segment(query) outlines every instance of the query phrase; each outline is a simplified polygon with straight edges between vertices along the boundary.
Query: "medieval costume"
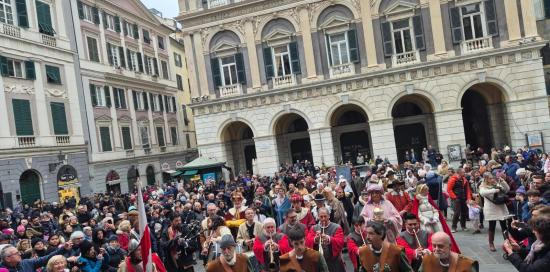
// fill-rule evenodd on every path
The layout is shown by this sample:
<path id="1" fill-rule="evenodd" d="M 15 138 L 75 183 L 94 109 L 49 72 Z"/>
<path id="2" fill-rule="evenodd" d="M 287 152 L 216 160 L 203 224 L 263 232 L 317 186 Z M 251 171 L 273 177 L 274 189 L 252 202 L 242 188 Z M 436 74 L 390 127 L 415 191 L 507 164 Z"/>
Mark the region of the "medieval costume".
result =
<path id="1" fill-rule="evenodd" d="M 360 247 L 367 245 L 365 239 L 364 240 L 365 234 L 366 233 L 358 233 L 357 230 L 353 230 L 348 236 L 347 238 L 347 242 L 348 254 L 353 265 L 355 271 L 359 271 L 359 264 L 357 252 Z"/>
<path id="2" fill-rule="evenodd" d="M 286 196 L 286 193 L 283 187 L 279 185 L 278 184 L 275 188 L 275 189 L 278 193 L 277 192 L 277 197 L 272 200 L 273 207 L 276 221 L 278 225 L 282 225 L 284 221 L 284 219 L 286 212 L 290 209 L 291 205 L 290 199 Z"/>
<path id="3" fill-rule="evenodd" d="M 238 229 L 241 224 L 245 222 L 245 211 L 247 208 L 247 206 L 244 206 L 244 199 L 241 193 L 235 190 L 232 195 L 232 200 L 234 207 L 230 208 L 224 216 L 226 223 L 234 237 L 236 237 Z"/>
<path id="4" fill-rule="evenodd" d="M 399 213 L 393 205 L 392 203 L 382 198 L 383 189 L 381 185 L 373 184 L 368 187 L 368 192 L 371 196 L 369 200 L 364 207 L 361 214 L 365 219 L 366 223 L 371 220 L 380 221 L 386 226 L 387 230 L 386 240 L 391 243 L 395 243 L 396 237 L 402 228 L 402 219 Z M 373 200 L 373 194 L 377 194 L 375 193 L 379 194 L 380 200 Z"/>
<path id="5" fill-rule="evenodd" d="M 344 234 L 341 226 L 335 223 L 330 222 L 325 226 L 321 226 L 321 223 L 318 224 L 312 227 L 308 233 L 305 242 L 307 247 L 319 251 L 319 247 L 323 247 L 324 258 L 328 266 L 330 272 L 340 272 L 345 271 L 345 266 L 341 254 L 342 249 L 344 246 Z M 318 231 L 331 237 L 328 243 L 329 244 L 319 245 L 319 243 L 315 243 L 315 237 Z"/>
<path id="6" fill-rule="evenodd" d="M 271 239 L 279 246 L 279 250 L 273 253 L 273 255 L 276 260 L 282 255 L 291 251 L 291 248 L 287 236 L 281 233 L 275 233 L 271 236 L 268 236 L 263 230 L 262 233 L 258 236 L 255 239 L 253 247 L 253 251 L 257 259 L 257 260 L 264 269 L 271 260 L 269 260 L 270 256 L 270 252 L 265 247 L 266 242 Z"/>
<path id="7" fill-rule="evenodd" d="M 471 272 L 475 272 L 479 271 L 479 265 L 477 261 L 471 259 L 454 252 L 451 252 L 449 258 L 449 264 L 444 266 L 436 256 L 432 254 L 424 257 L 421 265 L 418 271 L 421 272 L 439 272 L 450 271 Z"/>
<path id="8" fill-rule="evenodd" d="M 215 260 L 209 263 L 205 270 L 208 272 L 252 272 L 254 271 L 249 264 L 247 256 L 243 254 L 236 254 L 236 260 L 234 264 L 230 265 L 221 258 L 224 256 L 221 256 Z"/>
<path id="9" fill-rule="evenodd" d="M 298 194 L 294 194 L 291 198 L 292 208 L 295 208 L 294 209 L 297 214 L 297 220 L 304 225 L 305 225 L 307 231 L 311 226 L 315 225 L 315 219 L 309 209 L 303 207 L 304 203 L 302 196 Z"/>
<path id="10" fill-rule="evenodd" d="M 251 224 L 250 225 L 248 221 L 239 226 L 236 242 L 241 246 L 242 246 L 242 252 L 247 252 L 252 250 L 252 247 L 250 247 L 244 242 L 248 240 L 254 239 L 261 234 L 263 226 L 263 224 L 259 222 L 255 221 Z"/>
<path id="11" fill-rule="evenodd" d="M 416 231 L 418 232 L 412 234 L 407 231 L 402 231 L 397 238 L 397 245 L 398 245 L 404 248 L 407 257 L 412 266 L 415 271 L 419 268 L 422 262 L 422 256 L 418 256 L 416 253 L 416 249 L 420 247 L 428 250 L 432 253 L 432 244 L 431 239 L 432 233 L 422 230 Z"/>
<path id="12" fill-rule="evenodd" d="M 305 251 L 301 258 L 298 258 L 292 251 L 280 257 L 280 272 L 299 272 L 303 271 L 314 272 L 324 272 L 329 271 L 326 263 L 324 258 L 316 251 L 307 247 Z"/>
<path id="13" fill-rule="evenodd" d="M 382 242 L 382 248 L 378 251 L 373 249 L 369 246 L 361 247 L 359 250 L 359 257 L 362 268 L 369 272 L 380 271 L 395 271 L 404 272 L 413 271 L 409 264 L 408 260 L 402 247 L 394 244 L 391 244 L 386 241 Z"/>
<path id="14" fill-rule="evenodd" d="M 404 182 L 396 180 L 391 183 L 387 185 L 393 189 L 385 195 L 386 200 L 390 201 L 399 213 L 406 212 L 410 212 L 412 205 L 412 201 L 409 196 L 410 195 L 402 190 L 405 189 L 400 186 L 404 186 Z"/>

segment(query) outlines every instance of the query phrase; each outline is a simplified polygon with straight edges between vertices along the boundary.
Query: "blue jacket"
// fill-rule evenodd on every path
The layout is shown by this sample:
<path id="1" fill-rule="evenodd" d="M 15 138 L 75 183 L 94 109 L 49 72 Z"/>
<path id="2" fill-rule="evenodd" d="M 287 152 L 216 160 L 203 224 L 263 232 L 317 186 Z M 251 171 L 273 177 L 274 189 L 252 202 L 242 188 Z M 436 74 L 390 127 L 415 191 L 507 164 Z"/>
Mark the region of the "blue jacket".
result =
<path id="1" fill-rule="evenodd" d="M 105 253 L 102 260 L 96 259 L 97 260 L 92 260 L 82 256 L 78 258 L 78 262 L 81 264 L 80 269 L 83 272 L 100 272 L 103 264 L 108 265 L 109 259 L 109 254 Z"/>
<path id="2" fill-rule="evenodd" d="M 518 163 L 513 162 L 511 163 L 507 163 L 503 165 L 503 169 L 506 173 L 506 175 L 512 177 L 517 183 L 517 179 L 516 172 L 520 167 Z"/>
<path id="3" fill-rule="evenodd" d="M 65 250 L 64 248 L 60 248 L 56 250 L 45 256 L 39 258 L 27 259 L 22 259 L 20 263 L 15 267 L 10 267 L 4 264 L 0 264 L 0 267 L 8 269 L 8 271 L 13 272 L 34 272 L 39 268 L 45 266 L 50 258 L 56 255 L 62 254 Z"/>
<path id="4" fill-rule="evenodd" d="M 530 210 L 529 203 L 530 202 L 526 201 L 522 208 L 522 221 L 524 222 L 528 222 L 532 215 Z M 539 201 L 541 202 L 536 203 L 533 207 L 540 204 L 549 205 L 543 200 Z"/>

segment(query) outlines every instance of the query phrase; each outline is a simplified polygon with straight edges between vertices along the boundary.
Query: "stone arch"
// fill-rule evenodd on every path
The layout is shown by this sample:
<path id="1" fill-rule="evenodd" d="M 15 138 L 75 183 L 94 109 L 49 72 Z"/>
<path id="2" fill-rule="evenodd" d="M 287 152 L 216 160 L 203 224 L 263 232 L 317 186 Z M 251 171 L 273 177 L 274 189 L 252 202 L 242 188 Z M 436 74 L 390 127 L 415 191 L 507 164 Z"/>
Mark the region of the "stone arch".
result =
<path id="1" fill-rule="evenodd" d="M 39 171 L 33 169 L 29 169 L 22 172 L 19 178 L 20 194 L 22 201 L 31 204 L 37 200 L 42 200 L 42 188 L 43 178 Z"/>
<path id="2" fill-rule="evenodd" d="M 306 114 L 301 111 L 294 109 L 290 109 L 288 110 L 283 110 L 275 114 L 271 119 L 271 121 L 269 127 L 269 131 L 273 134 L 271 135 L 276 135 L 276 131 L 278 123 L 284 115 L 293 113 L 298 115 L 303 118 L 306 122 L 308 126 L 309 129 L 315 128 L 314 127 L 310 119 Z"/>
<path id="3" fill-rule="evenodd" d="M 340 101 L 336 103 L 328 110 L 326 115 L 324 124 L 326 127 L 330 127 L 332 122 L 333 115 L 343 106 L 348 105 L 354 105 L 358 107 L 363 111 L 366 116 L 367 121 L 368 120 L 373 120 L 373 116 L 374 116 L 368 109 L 365 104 L 360 101 L 356 100 L 350 100 L 346 103 Z"/>
<path id="4" fill-rule="evenodd" d="M 329 9 L 336 6 L 345 7 L 353 16 L 350 20 L 358 20 L 360 17 L 359 11 L 357 9 L 354 4 L 351 3 L 351 1 L 341 0 L 335 0 L 333 1 L 325 1 L 321 3 L 318 7 L 313 13 L 311 17 L 311 21 L 310 21 L 312 28 L 317 29 L 319 26 L 319 20 L 324 12 L 330 12 Z"/>
<path id="5" fill-rule="evenodd" d="M 208 35 L 206 38 L 203 46 L 204 50 L 210 52 L 210 50 L 219 42 L 217 41 L 222 41 L 224 37 L 230 38 L 231 36 L 231 40 L 239 46 L 243 44 L 245 40 L 244 35 L 239 31 L 236 28 L 230 27 L 226 28 L 221 28 L 217 31 L 215 31 Z"/>
<path id="6" fill-rule="evenodd" d="M 286 21 L 293 27 L 293 32 L 295 33 L 299 32 L 300 27 L 297 21 L 291 16 L 280 14 L 276 14 L 278 15 L 270 15 L 265 17 L 259 22 L 255 36 L 255 40 L 257 41 L 261 41 L 265 33 L 266 27 L 268 27 L 273 23 L 279 20 Z"/>
<path id="7" fill-rule="evenodd" d="M 438 100 L 431 94 L 428 92 L 421 90 L 416 89 L 411 93 L 404 91 L 402 92 L 393 97 L 393 98 L 388 105 L 388 110 L 386 114 L 387 118 L 391 118 L 392 116 L 392 112 L 397 102 L 399 102 L 403 97 L 413 95 L 418 96 L 419 100 L 424 99 L 429 103 L 429 107 L 431 107 L 431 113 L 439 111 L 443 110 L 442 109 L 442 107 Z"/>
<path id="8" fill-rule="evenodd" d="M 216 134 L 218 139 L 222 142 L 224 141 L 223 133 L 232 123 L 237 122 L 241 122 L 247 125 L 252 131 L 255 137 L 259 136 L 256 129 L 255 128 L 252 124 L 251 122 L 246 119 L 239 117 L 235 118 L 232 118 L 228 119 L 221 123 Z"/>
<path id="9" fill-rule="evenodd" d="M 228 165 L 234 169 L 235 173 L 241 173 L 248 172 L 253 173 L 253 160 L 257 158 L 254 137 L 257 136 L 251 124 L 244 119 L 233 118 L 228 120 L 221 126 L 220 137 L 220 141 L 223 146 L 223 151 Z"/>
<path id="10" fill-rule="evenodd" d="M 458 94 L 456 104 L 457 108 L 461 108 L 462 99 L 465 93 L 469 90 L 476 85 L 481 84 L 485 84 L 493 86 L 496 90 L 500 91 L 502 101 L 500 102 L 512 101 L 517 99 L 511 87 L 504 81 L 500 79 L 492 77 L 486 77 L 484 81 L 477 78 L 472 80 L 465 84 Z M 486 95 L 484 95 L 488 102 L 494 102 L 494 97 L 492 98 Z"/>

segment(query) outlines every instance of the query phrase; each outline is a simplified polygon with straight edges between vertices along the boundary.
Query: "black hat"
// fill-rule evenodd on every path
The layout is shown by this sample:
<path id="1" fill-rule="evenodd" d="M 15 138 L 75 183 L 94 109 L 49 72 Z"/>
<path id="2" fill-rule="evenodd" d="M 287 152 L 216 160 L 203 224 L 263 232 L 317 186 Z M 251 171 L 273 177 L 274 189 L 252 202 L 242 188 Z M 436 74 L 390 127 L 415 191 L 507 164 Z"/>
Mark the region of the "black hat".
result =
<path id="1" fill-rule="evenodd" d="M 118 241 L 118 237 L 117 236 L 113 234 L 114 235 L 109 236 L 107 241 L 109 242 L 114 241 Z"/>
<path id="2" fill-rule="evenodd" d="M 33 239 L 32 237 L 31 243 L 31 247 L 33 247 L 34 248 L 37 243 L 40 242 L 44 243 L 44 242 L 41 238 L 35 237 Z"/>
<path id="3" fill-rule="evenodd" d="M 83 255 L 87 254 L 90 250 L 92 247 L 93 249 L 93 244 L 87 240 L 83 240 L 80 244 L 80 246 L 79 247 L 82 254 Z"/>
<path id="4" fill-rule="evenodd" d="M 325 201 L 325 197 L 321 194 L 316 194 L 314 200 L 315 201 Z"/>

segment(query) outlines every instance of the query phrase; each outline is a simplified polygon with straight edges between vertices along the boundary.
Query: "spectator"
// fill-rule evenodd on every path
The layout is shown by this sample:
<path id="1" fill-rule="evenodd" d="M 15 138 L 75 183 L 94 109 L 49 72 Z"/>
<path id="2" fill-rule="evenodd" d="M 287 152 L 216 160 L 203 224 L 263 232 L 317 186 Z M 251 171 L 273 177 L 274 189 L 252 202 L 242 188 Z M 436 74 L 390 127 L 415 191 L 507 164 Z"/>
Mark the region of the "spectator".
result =
<path id="1" fill-rule="evenodd" d="M 464 175 L 464 169 L 458 168 L 456 174 L 449 179 L 447 187 L 448 193 L 454 206 L 454 212 L 452 222 L 452 231 L 453 233 L 457 231 L 457 224 L 460 218 L 460 222 L 462 229 L 462 231 L 466 231 L 466 218 L 468 215 L 468 211 L 467 202 L 472 201 L 472 196 L 469 184 Z"/>

